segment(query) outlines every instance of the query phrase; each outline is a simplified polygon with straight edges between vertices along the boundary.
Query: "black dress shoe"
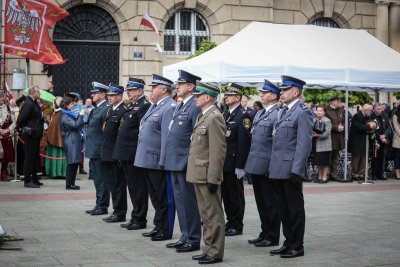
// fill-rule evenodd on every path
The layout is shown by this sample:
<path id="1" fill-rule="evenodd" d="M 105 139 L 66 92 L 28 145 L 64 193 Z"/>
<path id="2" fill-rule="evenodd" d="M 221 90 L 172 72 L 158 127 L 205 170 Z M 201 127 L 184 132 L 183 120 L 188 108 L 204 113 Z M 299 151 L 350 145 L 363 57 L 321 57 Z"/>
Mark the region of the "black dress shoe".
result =
<path id="1" fill-rule="evenodd" d="M 279 249 L 273 250 L 270 251 L 270 255 L 279 255 L 288 251 L 289 249 L 288 247 L 284 246 L 280 247 Z"/>
<path id="2" fill-rule="evenodd" d="M 65 187 L 67 188 L 65 189 L 70 190 L 80 190 L 80 187 L 76 185 L 70 185 Z"/>
<path id="3" fill-rule="evenodd" d="M 113 214 L 108 217 L 107 217 L 102 220 L 108 223 L 121 222 L 127 221 L 125 220 L 127 219 L 123 216 L 118 216 L 114 214 Z"/>
<path id="4" fill-rule="evenodd" d="M 37 180 L 38 181 L 33 181 L 34 184 L 41 186 L 44 184 L 42 183 L 41 182 Z"/>
<path id="5" fill-rule="evenodd" d="M 262 247 L 277 246 L 279 245 L 279 242 L 273 242 L 269 240 L 263 240 L 254 244 L 255 247 Z"/>
<path id="6" fill-rule="evenodd" d="M 146 228 L 146 224 L 144 223 L 134 223 L 129 226 L 125 228 L 128 230 L 135 230 L 144 229 Z"/>
<path id="7" fill-rule="evenodd" d="M 159 233 L 155 236 L 151 237 L 151 241 L 160 241 L 169 240 L 173 237 L 165 235 L 161 233 Z"/>
<path id="8" fill-rule="evenodd" d="M 199 264 L 210 264 L 222 262 L 222 259 L 217 259 L 207 255 L 206 256 L 200 259 L 199 260 Z"/>
<path id="9" fill-rule="evenodd" d="M 89 210 L 86 210 L 85 213 L 90 214 L 96 210 L 98 208 L 95 207 Z"/>
<path id="10" fill-rule="evenodd" d="M 34 182 L 28 182 L 30 183 L 26 183 L 25 182 L 24 187 L 29 188 L 40 188 L 40 186 L 35 184 Z"/>
<path id="11" fill-rule="evenodd" d="M 94 216 L 99 215 L 103 215 L 108 214 L 108 213 L 107 209 L 97 209 L 90 214 Z"/>
<path id="12" fill-rule="evenodd" d="M 120 224 L 120 227 L 125 228 L 126 228 L 131 225 L 133 224 L 133 220 L 131 219 L 128 223 Z"/>
<path id="13" fill-rule="evenodd" d="M 239 231 L 235 229 L 231 228 L 227 229 L 225 232 L 225 236 L 232 236 L 241 235 L 242 233 L 242 231 Z"/>
<path id="14" fill-rule="evenodd" d="M 249 245 L 250 244 L 254 244 L 264 240 L 262 237 L 258 237 L 255 239 L 248 240 Z"/>
<path id="15" fill-rule="evenodd" d="M 199 244 L 195 244 L 185 243 L 185 244 L 181 246 L 176 248 L 176 251 L 179 253 L 186 252 L 190 252 L 200 250 L 200 246 Z"/>
<path id="16" fill-rule="evenodd" d="M 186 243 L 180 240 L 176 241 L 178 242 L 171 243 L 167 243 L 166 246 L 168 248 L 177 248 L 182 246 L 186 244 Z"/>
<path id="17" fill-rule="evenodd" d="M 291 249 L 293 250 L 289 250 L 284 253 L 283 253 L 279 256 L 282 258 L 292 258 L 302 256 L 304 256 L 304 250 L 303 248 L 298 250 Z"/>
<path id="18" fill-rule="evenodd" d="M 152 231 L 148 232 L 142 233 L 142 236 L 147 237 L 152 237 L 156 236 L 159 232 L 158 230 L 153 229 Z"/>
<path id="19" fill-rule="evenodd" d="M 204 254 L 196 255 L 192 256 L 192 260 L 199 260 L 207 256 L 207 255 L 203 253 Z"/>

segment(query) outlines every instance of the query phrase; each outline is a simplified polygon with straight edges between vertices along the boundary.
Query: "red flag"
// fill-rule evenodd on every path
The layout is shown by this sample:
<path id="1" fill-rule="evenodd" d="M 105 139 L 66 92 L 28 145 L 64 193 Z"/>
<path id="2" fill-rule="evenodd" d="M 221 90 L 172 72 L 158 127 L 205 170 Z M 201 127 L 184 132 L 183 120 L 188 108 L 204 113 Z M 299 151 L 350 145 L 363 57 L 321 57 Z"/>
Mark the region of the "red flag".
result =
<path id="1" fill-rule="evenodd" d="M 149 17 L 147 13 L 144 13 L 144 15 L 142 19 L 140 24 L 146 26 L 150 28 L 158 34 L 161 35 L 161 34 L 158 30 L 153 20 Z"/>
<path id="2" fill-rule="evenodd" d="M 10 54 L 32 59 L 47 64 L 63 64 L 65 62 L 50 38 L 48 31 L 50 27 L 54 25 L 58 21 L 69 15 L 69 13 L 60 7 L 45 0 L 7 0 L 5 8 L 6 13 L 5 18 L 5 25 L 4 30 L 5 34 L 4 47 L 4 52 Z"/>
<path id="3" fill-rule="evenodd" d="M 5 82 L 6 92 L 9 99 L 13 99 L 13 95 L 9 87 L 7 82 Z"/>

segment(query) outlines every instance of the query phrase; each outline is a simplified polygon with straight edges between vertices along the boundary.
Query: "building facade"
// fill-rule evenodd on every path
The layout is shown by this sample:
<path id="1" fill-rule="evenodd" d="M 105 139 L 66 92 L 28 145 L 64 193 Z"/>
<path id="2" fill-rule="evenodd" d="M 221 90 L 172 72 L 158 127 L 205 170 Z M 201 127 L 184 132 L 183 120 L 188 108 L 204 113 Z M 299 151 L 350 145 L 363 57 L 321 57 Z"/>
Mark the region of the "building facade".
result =
<path id="1" fill-rule="evenodd" d="M 58 4 L 69 12 L 70 16 L 57 24 L 51 34 L 63 57 L 69 59 L 65 65 L 50 67 L 31 60 L 29 82 L 45 89 L 49 79 L 54 81 L 56 92 L 78 91 L 87 96 L 92 81 L 125 85 L 129 76 L 139 77 L 149 81 L 152 73 L 162 73 L 162 67 L 184 60 L 198 49 L 201 40 L 207 39 L 220 44 L 242 29 L 252 21 L 258 21 L 289 24 L 315 24 L 319 26 L 359 29 L 364 29 L 394 49 L 400 52 L 400 0 L 354 0 L 350 1 L 328 0 L 57 0 Z M 6 79 L 8 84 L 12 84 L 12 70 L 19 66 L 24 68 L 25 60 L 6 55 L 7 72 Z M 145 12 L 151 17 L 161 32 L 161 36 L 139 24 Z"/>

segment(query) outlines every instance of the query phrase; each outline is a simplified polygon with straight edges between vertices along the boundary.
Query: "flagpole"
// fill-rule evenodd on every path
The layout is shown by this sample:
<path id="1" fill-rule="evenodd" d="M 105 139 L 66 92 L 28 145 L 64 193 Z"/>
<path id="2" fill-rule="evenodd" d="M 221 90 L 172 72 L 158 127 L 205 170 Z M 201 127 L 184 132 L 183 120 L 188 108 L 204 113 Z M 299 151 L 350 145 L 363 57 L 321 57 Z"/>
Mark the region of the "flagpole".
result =
<path id="1" fill-rule="evenodd" d="M 26 58 L 26 87 L 29 88 L 29 76 L 30 66 L 30 62 L 29 58 Z"/>
<path id="2" fill-rule="evenodd" d="M 140 24 L 138 29 L 137 32 L 137 33 L 133 40 L 136 42 L 138 41 L 138 35 L 140 30 L 141 24 Z M 1 1 L 2 0 L 0 0 L 0 1 Z"/>

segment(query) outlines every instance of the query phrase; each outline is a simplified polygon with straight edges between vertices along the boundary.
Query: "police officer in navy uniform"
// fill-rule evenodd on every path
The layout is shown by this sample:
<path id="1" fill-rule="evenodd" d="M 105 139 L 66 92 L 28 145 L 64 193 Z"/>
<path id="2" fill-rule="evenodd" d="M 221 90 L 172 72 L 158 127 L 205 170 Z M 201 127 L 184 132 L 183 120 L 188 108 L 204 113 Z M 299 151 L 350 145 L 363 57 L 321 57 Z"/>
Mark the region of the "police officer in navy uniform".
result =
<path id="1" fill-rule="evenodd" d="M 244 87 L 235 83 L 228 84 L 224 99 L 229 109 L 224 112 L 224 117 L 227 129 L 226 135 L 227 147 L 226 156 L 223 169 L 223 180 L 221 189 L 224 206 L 227 219 L 225 233 L 226 236 L 242 235 L 243 225 L 243 220 L 245 207 L 244 188 L 243 184 L 244 170 L 250 147 L 251 141 L 251 136 L 250 132 L 252 124 L 251 118 L 249 114 L 241 105 L 241 99 Z"/>
<path id="2" fill-rule="evenodd" d="M 196 81 L 200 81 L 201 78 L 183 70 L 179 70 L 179 76 L 176 87 L 177 93 L 177 97 L 181 97 L 183 100 L 177 107 L 174 112 L 169 128 L 166 153 L 165 170 L 171 171 L 170 172 L 173 183 L 173 189 L 175 202 L 181 233 L 180 239 L 176 242 L 167 244 L 167 248 L 176 248 L 176 252 L 188 252 L 200 249 L 201 231 L 201 222 L 199 213 L 193 184 L 186 181 L 186 173 L 189 149 L 190 147 L 190 140 L 196 120 L 201 110 L 196 104 L 192 95 L 196 88 Z"/>
<path id="3" fill-rule="evenodd" d="M 107 214 L 110 200 L 110 194 L 109 187 L 106 182 L 104 166 L 101 161 L 101 149 L 103 136 L 103 132 L 102 128 L 106 117 L 107 111 L 109 107 L 106 98 L 106 94 L 108 91 L 108 86 L 97 82 L 93 82 L 92 85 L 93 88 L 90 93 L 96 106 L 91 112 L 87 123 L 85 139 L 86 148 L 85 155 L 90 159 L 89 164 L 90 171 L 96 191 L 96 204 L 93 209 L 85 211 L 87 213 L 93 215 L 98 215 Z"/>
<path id="4" fill-rule="evenodd" d="M 125 179 L 118 161 L 113 158 L 113 154 L 120 124 L 123 117 L 126 111 L 126 109 L 123 103 L 122 95 L 124 91 L 124 87 L 117 85 L 110 85 L 107 95 L 110 106 L 107 112 L 106 118 L 103 127 L 103 138 L 101 154 L 101 159 L 104 165 L 106 179 L 110 189 L 114 212 L 109 217 L 103 218 L 104 221 L 109 223 L 116 222 L 125 222 L 127 209 L 127 195 Z"/>
<path id="5" fill-rule="evenodd" d="M 145 82 L 141 79 L 130 77 L 126 89 L 129 100 L 133 102 L 128 106 L 120 124 L 114 150 L 113 158 L 120 161 L 120 163 L 126 183 L 128 187 L 130 197 L 133 208 L 131 215 L 131 220 L 127 223 L 120 225 L 128 230 L 136 230 L 146 228 L 146 219 L 148 207 L 148 193 L 146 181 L 141 173 L 142 169 L 134 166 L 135 156 L 138 142 L 139 128 L 140 122 L 146 112 L 151 105 L 147 100 L 144 94 L 144 88 Z"/>
<path id="6" fill-rule="evenodd" d="M 152 78 L 150 99 L 153 103 L 141 120 L 137 151 L 135 158 L 134 165 L 143 169 L 143 175 L 146 180 L 151 201 L 155 210 L 154 222 L 155 227 L 152 231 L 141 234 L 146 237 L 151 237 L 151 241 L 158 241 L 167 240 L 172 238 L 175 211 L 173 201 L 172 183 L 170 178 L 164 170 L 166 157 L 168 130 L 176 105 L 175 101 L 170 96 L 173 82 L 166 78 L 155 74 L 154 73 Z"/>
<path id="7" fill-rule="evenodd" d="M 305 174 L 305 168 L 312 146 L 312 131 L 313 125 L 312 120 L 313 116 L 311 111 L 305 105 L 300 103 L 299 99 L 305 82 L 299 79 L 288 76 L 282 76 L 281 99 L 285 106 L 280 111 L 273 130 L 273 135 L 272 152 L 269 167 L 269 178 L 273 180 L 274 189 L 279 195 L 279 200 L 276 204 L 279 208 L 282 219 L 283 232 L 285 239 L 282 247 L 278 249 L 269 251 L 271 255 L 280 255 L 281 258 L 291 258 L 305 255 L 303 245 L 305 226 L 305 218 L 304 201 L 302 189 L 302 185 Z"/>
<path id="8" fill-rule="evenodd" d="M 261 100 L 266 107 L 257 112 L 253 121 L 251 145 L 245 168 L 245 172 L 251 175 L 253 183 L 253 188 L 258 212 L 261 222 L 261 232 L 257 238 L 248 241 L 249 243 L 259 247 L 275 246 L 279 244 L 280 228 L 281 221 L 278 208 L 275 204 L 278 196 L 271 185 L 272 180 L 268 178 L 268 170 L 271 157 L 272 147 L 272 137 L 273 127 L 276 121 L 279 110 L 278 103 L 280 95 L 280 91 L 278 87 L 266 79 L 263 86 L 259 91 Z"/>

